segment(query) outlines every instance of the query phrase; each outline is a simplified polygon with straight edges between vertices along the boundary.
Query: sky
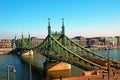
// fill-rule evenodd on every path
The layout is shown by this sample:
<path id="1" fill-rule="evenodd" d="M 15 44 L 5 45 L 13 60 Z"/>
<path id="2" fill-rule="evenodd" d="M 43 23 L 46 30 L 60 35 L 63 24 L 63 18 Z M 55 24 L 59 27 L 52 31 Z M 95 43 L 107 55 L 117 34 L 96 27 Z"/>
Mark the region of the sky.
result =
<path id="1" fill-rule="evenodd" d="M 28 37 L 29 32 L 30 33 L 32 37 L 33 36 L 40 38 L 44 38 L 47 36 L 48 32 L 47 28 L 48 26 L 48 18 L 50 18 L 51 30 L 54 31 L 61 31 L 62 22 L 62 18 L 64 18 L 65 32 L 65 34 L 69 37 L 82 36 L 86 37 L 105 36 L 120 36 L 120 0 L 0 0 L 0 39 L 11 39 L 15 37 L 15 34 L 20 39 L 23 31 L 24 37 Z"/>

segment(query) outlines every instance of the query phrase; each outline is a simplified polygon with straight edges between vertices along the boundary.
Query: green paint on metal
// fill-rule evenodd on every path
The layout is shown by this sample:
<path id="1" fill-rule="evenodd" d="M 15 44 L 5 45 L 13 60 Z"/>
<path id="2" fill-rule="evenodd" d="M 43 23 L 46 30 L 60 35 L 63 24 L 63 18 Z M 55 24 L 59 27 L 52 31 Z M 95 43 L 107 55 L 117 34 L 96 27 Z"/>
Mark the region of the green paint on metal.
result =
<path id="1" fill-rule="evenodd" d="M 65 37 L 65 32 L 64 21 L 64 17 L 62 20 L 62 45 L 66 46 L 65 45 L 65 40 L 64 35 Z"/>
<path id="2" fill-rule="evenodd" d="M 31 40 L 30 34 L 29 33 L 27 45 L 27 49 L 31 49 L 35 47 L 32 41 Z"/>
<path id="3" fill-rule="evenodd" d="M 38 51 L 42 54 L 46 56 L 48 56 L 54 59 L 59 60 L 70 63 L 71 64 L 78 66 L 82 66 L 83 67 L 87 70 L 93 70 L 93 66 L 97 66 L 97 68 L 101 68 L 106 70 L 106 68 L 97 64 L 94 63 L 80 56 L 68 49 L 58 41 L 57 42 L 57 38 L 56 40 L 51 34 L 50 36 L 46 36 L 48 37 L 43 41 L 45 42 L 41 43 L 41 45 L 37 47 L 37 50 L 36 49 L 34 50 Z M 48 46 L 45 46 L 49 44 L 48 42 L 49 38 L 51 41 L 51 45 L 50 43 L 51 47 L 50 45 L 49 49 L 48 51 Z M 86 64 L 93 65 L 91 66 L 87 66 Z M 82 59 L 82 64 L 81 62 Z"/>
<path id="4" fill-rule="evenodd" d="M 23 34 L 22 32 L 22 37 L 21 41 L 19 45 L 19 48 L 24 49 L 28 48 L 27 47 L 27 46 L 24 40 Z"/>
<path id="5" fill-rule="evenodd" d="M 51 33 L 51 29 L 50 22 L 50 18 L 48 18 L 48 35 L 52 34 Z"/>
<path id="6" fill-rule="evenodd" d="M 88 55 L 90 58 L 91 56 L 92 55 L 99 57 L 100 56 L 100 58 L 103 57 L 105 59 L 104 57 L 99 55 L 89 50 L 88 50 L 85 48 L 79 45 L 78 44 L 67 37 L 65 36 L 66 43 L 65 45 L 67 46 L 64 46 L 61 42 L 61 40 L 57 40 L 53 35 L 48 35 L 44 41 L 37 47 L 36 48 L 35 50 L 48 57 L 49 58 L 51 57 L 53 59 L 60 60 L 74 65 L 79 67 L 81 66 L 86 70 L 102 69 L 107 70 L 107 68 L 95 63 L 90 61 L 83 57 L 83 55 Z"/>
<path id="7" fill-rule="evenodd" d="M 69 41 L 70 42 L 76 46 L 78 48 L 79 47 L 82 51 L 82 52 L 86 54 L 83 54 L 83 55 L 87 54 L 85 55 L 92 55 L 90 56 L 95 57 L 105 60 L 107 60 L 107 58 L 92 51 L 90 51 L 90 50 L 85 48 L 77 43 L 70 39 L 66 36 L 65 36 L 67 43 Z M 112 63 L 120 64 L 120 62 L 118 61 L 117 61 L 110 59 L 110 61 L 114 62 Z M 80 56 L 80 51 L 78 53 Z M 65 46 L 68 47 L 70 46 Z M 72 44 L 72 46 L 73 46 L 73 45 Z M 72 50 L 72 49 L 71 48 L 71 50 Z"/>
<path id="8" fill-rule="evenodd" d="M 21 43 L 19 47 L 19 48 L 26 49 L 32 49 L 39 52 L 43 55 L 50 59 L 51 58 L 57 60 L 63 61 L 74 65 L 80 67 L 81 67 L 87 70 L 102 69 L 107 70 L 107 67 L 104 67 L 91 61 L 86 58 L 86 57 L 90 57 L 90 58 L 94 57 L 94 58 L 96 57 L 100 59 L 107 60 L 107 58 L 89 50 L 78 44 L 72 40 L 70 39 L 66 36 L 65 35 L 64 19 L 62 19 L 62 33 L 58 35 L 56 34 L 58 33 L 51 34 L 50 18 L 48 18 L 48 36 L 46 38 L 39 46 L 35 47 L 34 46 L 30 38 L 30 34 L 29 36 L 27 44 L 24 42 L 23 33 L 22 36 Z M 115 65 L 120 65 L 120 62 L 118 61 L 110 60 L 111 62 L 117 64 Z"/>
<path id="9" fill-rule="evenodd" d="M 65 29 L 64 22 L 64 18 L 62 18 L 62 34 L 65 35 Z"/>
<path id="10" fill-rule="evenodd" d="M 23 34 L 22 32 L 22 37 L 21 41 L 19 45 L 19 48 L 24 49 L 31 49 L 35 47 L 32 41 L 31 40 L 30 35 L 29 33 L 28 40 L 26 43 L 24 40 Z"/>

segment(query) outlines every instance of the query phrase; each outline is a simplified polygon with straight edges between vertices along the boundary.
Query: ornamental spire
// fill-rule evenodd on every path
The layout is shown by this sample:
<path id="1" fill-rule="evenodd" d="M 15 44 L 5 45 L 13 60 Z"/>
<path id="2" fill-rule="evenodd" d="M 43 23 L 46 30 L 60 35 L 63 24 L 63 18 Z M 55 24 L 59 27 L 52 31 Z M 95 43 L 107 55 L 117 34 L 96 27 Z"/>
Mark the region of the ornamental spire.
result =
<path id="1" fill-rule="evenodd" d="M 30 37 L 30 33 L 28 33 L 28 40 L 30 41 L 31 40 Z"/>
<path id="2" fill-rule="evenodd" d="M 65 45 L 65 36 L 64 23 L 64 18 L 62 18 L 62 45 L 66 46 Z"/>
<path id="3" fill-rule="evenodd" d="M 64 18 L 62 18 L 62 27 L 64 27 Z"/>
<path id="4" fill-rule="evenodd" d="M 15 40 L 17 40 L 16 34 L 15 36 Z"/>
<path id="5" fill-rule="evenodd" d="M 52 34 L 51 33 L 51 29 L 50 22 L 50 18 L 48 18 L 48 35 Z"/>
<path id="6" fill-rule="evenodd" d="M 23 31 L 22 33 L 22 40 L 23 38 Z"/>
<path id="7" fill-rule="evenodd" d="M 65 30 L 63 29 L 65 29 L 64 24 L 64 18 L 62 18 L 62 34 L 64 35 L 65 34 Z"/>

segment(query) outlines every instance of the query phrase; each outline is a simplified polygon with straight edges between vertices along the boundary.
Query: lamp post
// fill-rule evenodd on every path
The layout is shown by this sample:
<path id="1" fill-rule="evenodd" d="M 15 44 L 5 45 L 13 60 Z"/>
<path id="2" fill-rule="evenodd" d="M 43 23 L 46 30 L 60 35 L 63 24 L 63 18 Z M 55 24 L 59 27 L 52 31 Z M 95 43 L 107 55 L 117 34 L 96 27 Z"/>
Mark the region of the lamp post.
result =
<path id="1" fill-rule="evenodd" d="M 15 80 L 15 76 L 16 71 L 15 67 L 11 65 L 7 65 L 7 80 L 10 80 L 9 76 L 10 72 L 10 68 L 12 69 L 11 72 L 15 73 L 14 74 L 13 78 L 14 76 L 14 79 L 12 80 Z"/>
<path id="2" fill-rule="evenodd" d="M 29 49 L 29 60 L 30 66 L 29 64 L 30 74 L 30 80 L 32 80 L 32 76 L 31 65 L 31 56 L 32 56 Z"/>
<path id="3" fill-rule="evenodd" d="M 109 57 L 110 59 L 109 55 L 110 47 L 108 47 L 108 80 L 110 80 L 110 64 Z"/>

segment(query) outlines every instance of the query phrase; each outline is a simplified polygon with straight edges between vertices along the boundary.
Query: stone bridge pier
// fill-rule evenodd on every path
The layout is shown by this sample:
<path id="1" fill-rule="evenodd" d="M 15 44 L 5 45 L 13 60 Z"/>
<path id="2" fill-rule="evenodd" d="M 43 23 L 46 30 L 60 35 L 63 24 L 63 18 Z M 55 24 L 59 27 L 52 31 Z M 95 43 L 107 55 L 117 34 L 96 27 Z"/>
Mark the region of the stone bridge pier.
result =
<path id="1" fill-rule="evenodd" d="M 44 74 L 44 78 L 47 80 L 47 79 L 49 80 L 49 79 L 57 79 L 58 78 L 70 77 L 71 76 L 71 65 L 67 63 L 61 61 L 48 61 L 47 59 L 43 64 L 43 74 Z M 48 79 L 48 78 L 50 78 Z"/>

